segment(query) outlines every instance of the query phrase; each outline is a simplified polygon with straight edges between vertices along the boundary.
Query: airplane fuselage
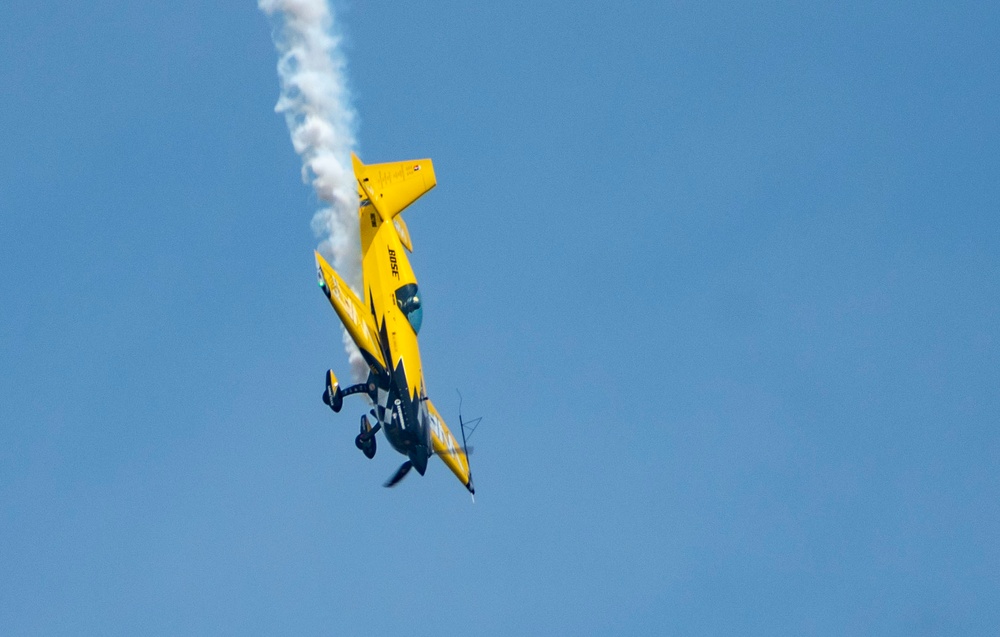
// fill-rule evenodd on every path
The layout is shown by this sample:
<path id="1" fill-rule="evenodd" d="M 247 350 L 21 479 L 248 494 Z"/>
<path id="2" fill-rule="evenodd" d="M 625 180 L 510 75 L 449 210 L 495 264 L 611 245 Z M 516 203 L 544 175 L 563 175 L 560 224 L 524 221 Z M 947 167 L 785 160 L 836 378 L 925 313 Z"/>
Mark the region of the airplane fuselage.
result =
<path id="1" fill-rule="evenodd" d="M 412 248 L 409 231 L 398 213 L 436 183 L 431 160 L 419 160 L 365 166 L 355 155 L 352 160 L 358 184 L 360 241 L 362 257 L 363 289 L 355 294 L 320 255 L 316 254 L 319 283 L 370 370 L 366 384 L 346 389 L 343 393 L 368 393 L 380 429 L 391 446 L 410 460 L 386 486 L 394 485 L 411 465 L 423 475 L 430 455 L 437 455 L 470 491 L 474 493 L 466 452 L 452 434 L 428 397 L 424 380 L 418 338 L 423 316 L 422 298 L 407 254 Z M 374 456 L 374 446 L 368 446 L 375 433 L 363 423 L 356 444 L 370 457 Z M 341 394 L 330 371 L 326 399 L 335 412 L 340 410 Z"/>

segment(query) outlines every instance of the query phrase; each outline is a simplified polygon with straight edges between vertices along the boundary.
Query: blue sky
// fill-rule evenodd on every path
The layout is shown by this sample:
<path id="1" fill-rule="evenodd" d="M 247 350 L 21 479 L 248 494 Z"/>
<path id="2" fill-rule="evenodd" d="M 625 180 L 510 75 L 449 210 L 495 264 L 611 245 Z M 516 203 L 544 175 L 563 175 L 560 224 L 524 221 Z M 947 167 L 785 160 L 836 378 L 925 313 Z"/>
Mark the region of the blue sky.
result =
<path id="1" fill-rule="evenodd" d="M 315 285 L 309 220 L 320 203 L 303 183 L 283 119 L 272 111 L 279 92 L 270 24 L 253 3 L 12 0 L 0 6 L 1 41 L 0 265 L 0 625 L 10 634 L 624 634 L 981 635 L 1000 625 L 998 326 L 1000 315 L 999 9 L 980 3 L 560 3 L 338 3 L 362 156 L 368 162 L 431 156 L 440 185 L 406 213 L 425 305 L 422 350 L 430 393 L 448 421 L 457 421 L 457 387 L 467 415 L 486 417 L 475 439 L 476 505 L 439 462 L 390 491 L 380 486 L 402 459 L 385 448 L 369 462 L 352 445 L 360 402 L 333 416 L 320 400 L 324 370 L 348 374 L 336 318 Z"/>

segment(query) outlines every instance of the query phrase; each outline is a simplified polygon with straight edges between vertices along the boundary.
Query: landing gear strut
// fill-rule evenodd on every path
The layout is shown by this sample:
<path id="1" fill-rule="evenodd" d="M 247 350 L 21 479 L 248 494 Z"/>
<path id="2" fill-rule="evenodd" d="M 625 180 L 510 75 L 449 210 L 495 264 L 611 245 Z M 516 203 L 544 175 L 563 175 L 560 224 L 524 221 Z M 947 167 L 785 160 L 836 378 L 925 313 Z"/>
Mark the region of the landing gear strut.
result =
<path id="1" fill-rule="evenodd" d="M 367 393 L 371 394 L 374 390 L 374 383 L 362 383 L 351 386 L 345 389 L 341 389 L 335 375 L 332 370 L 328 370 L 325 376 L 325 389 L 323 395 L 323 402 L 329 406 L 335 412 L 339 412 L 343 404 L 343 398 L 346 396 L 359 393 Z"/>
<path id="2" fill-rule="evenodd" d="M 323 395 L 323 402 L 329 406 L 334 412 L 339 412 L 343 405 L 343 397 L 358 393 L 367 393 L 374 403 L 376 387 L 375 383 L 370 377 L 368 382 L 353 385 L 345 389 L 341 389 L 335 375 L 332 370 L 328 370 L 325 376 L 325 389 Z M 361 418 L 360 432 L 355 439 L 355 445 L 370 459 L 374 458 L 377 448 L 375 435 L 381 428 L 382 424 L 377 422 L 373 428 L 364 414 Z M 373 410 L 372 415 L 376 415 Z"/>

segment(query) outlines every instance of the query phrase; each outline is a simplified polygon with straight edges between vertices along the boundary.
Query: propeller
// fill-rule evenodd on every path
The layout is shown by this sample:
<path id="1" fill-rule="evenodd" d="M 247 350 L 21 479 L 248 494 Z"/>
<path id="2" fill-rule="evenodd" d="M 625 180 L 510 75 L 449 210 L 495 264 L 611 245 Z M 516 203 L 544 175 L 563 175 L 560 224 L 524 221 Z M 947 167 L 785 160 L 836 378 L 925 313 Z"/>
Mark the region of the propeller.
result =
<path id="1" fill-rule="evenodd" d="M 412 467 L 413 465 L 412 460 L 406 460 L 399 468 L 396 472 L 383 486 L 387 488 L 393 487 L 401 481 L 405 477 Z"/>

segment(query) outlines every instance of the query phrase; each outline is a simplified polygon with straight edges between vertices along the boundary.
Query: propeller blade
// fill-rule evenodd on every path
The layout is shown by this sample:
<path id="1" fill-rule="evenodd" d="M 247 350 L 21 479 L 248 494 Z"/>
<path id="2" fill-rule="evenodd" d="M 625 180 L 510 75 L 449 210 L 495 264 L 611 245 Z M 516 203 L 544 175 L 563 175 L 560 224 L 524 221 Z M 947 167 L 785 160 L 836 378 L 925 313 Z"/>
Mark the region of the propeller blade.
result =
<path id="1" fill-rule="evenodd" d="M 401 481 L 405 477 L 412 467 L 413 465 L 411 461 L 407 459 L 399 468 L 396 472 L 383 486 L 387 488 L 393 487 Z"/>

